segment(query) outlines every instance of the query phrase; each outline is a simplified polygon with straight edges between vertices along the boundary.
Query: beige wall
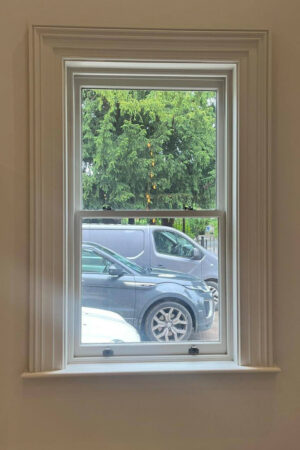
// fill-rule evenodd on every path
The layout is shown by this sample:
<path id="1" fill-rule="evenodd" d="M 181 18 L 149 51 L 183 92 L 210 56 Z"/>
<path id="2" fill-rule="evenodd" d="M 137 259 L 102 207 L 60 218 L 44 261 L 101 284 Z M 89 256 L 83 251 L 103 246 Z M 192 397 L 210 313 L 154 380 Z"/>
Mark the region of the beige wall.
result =
<path id="1" fill-rule="evenodd" d="M 1 243 L 0 274 L 1 329 L 0 415 L 1 421 L 0 450 L 120 450 L 166 450 L 252 450 L 256 449 L 295 450 L 300 448 L 300 403 L 299 322 L 300 312 L 299 279 L 300 184 L 299 165 L 299 80 L 300 8 L 298 0 L 153 0 L 147 2 L 143 0 L 0 0 L 1 67 L 0 74 L 0 128 L 1 143 L 0 166 Z M 273 274 L 275 349 L 277 363 L 282 367 L 282 374 L 142 376 L 80 379 L 22 380 L 19 374 L 26 369 L 28 340 L 28 209 L 29 185 L 28 162 L 28 58 L 27 30 L 30 23 L 38 24 L 90 26 L 244 29 L 271 29 L 273 37 Z"/>

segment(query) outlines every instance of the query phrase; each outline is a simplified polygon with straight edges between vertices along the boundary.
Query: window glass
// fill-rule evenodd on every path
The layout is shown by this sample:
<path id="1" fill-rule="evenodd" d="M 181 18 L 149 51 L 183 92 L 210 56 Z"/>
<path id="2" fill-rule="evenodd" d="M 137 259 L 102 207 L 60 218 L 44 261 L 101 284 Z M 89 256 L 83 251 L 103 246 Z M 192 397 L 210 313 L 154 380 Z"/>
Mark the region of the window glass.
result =
<path id="1" fill-rule="evenodd" d="M 82 203 L 84 209 L 182 209 L 186 208 L 201 209 L 215 209 L 216 202 L 216 90 L 190 90 L 102 89 L 93 89 L 83 88 L 81 92 L 81 112 L 82 128 L 81 133 Z"/>
<path id="2" fill-rule="evenodd" d="M 107 219 L 100 218 L 84 219 L 82 223 L 82 247 L 81 254 L 82 268 L 81 291 L 82 327 L 81 342 L 108 343 L 154 343 L 219 341 L 219 318 L 220 304 L 218 281 L 219 275 L 218 252 L 218 242 L 219 230 L 217 218 L 186 218 L 133 218 Z M 127 253 L 141 234 L 143 238 L 141 252 L 135 257 L 128 257 Z"/>
<path id="3" fill-rule="evenodd" d="M 82 327 L 81 342 L 114 343 L 166 343 L 220 341 L 219 312 L 220 308 L 218 247 L 219 231 L 219 219 L 201 216 L 201 210 L 216 209 L 216 138 L 217 90 L 160 89 L 112 89 L 83 87 L 81 91 L 81 205 L 81 251 L 82 273 L 80 290 L 82 315 Z M 150 210 L 168 210 L 171 217 L 163 217 L 160 212 L 150 214 Z M 94 327 L 98 320 L 100 330 L 107 330 L 104 335 Z M 114 215 L 116 210 L 123 210 L 121 216 Z M 133 211 L 130 217 L 124 215 L 124 211 Z"/>

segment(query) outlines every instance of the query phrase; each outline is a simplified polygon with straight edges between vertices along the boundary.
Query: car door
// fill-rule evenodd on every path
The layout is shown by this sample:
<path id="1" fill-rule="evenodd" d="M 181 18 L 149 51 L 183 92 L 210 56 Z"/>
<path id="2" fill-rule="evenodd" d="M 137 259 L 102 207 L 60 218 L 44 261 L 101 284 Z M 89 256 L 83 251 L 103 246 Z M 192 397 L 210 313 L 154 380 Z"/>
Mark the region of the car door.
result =
<path id="1" fill-rule="evenodd" d="M 124 270 L 122 276 L 114 276 L 109 274 L 109 268 L 111 265 L 120 266 L 108 258 L 91 250 L 84 249 L 82 253 L 82 306 L 90 307 L 109 310 L 117 313 L 124 317 L 128 322 L 133 323 L 135 315 L 135 277 Z"/>
<path id="2" fill-rule="evenodd" d="M 168 230 L 165 229 L 161 230 L 152 229 L 152 245 L 153 251 L 151 257 L 151 266 L 154 268 L 166 269 L 191 274 L 196 271 L 199 273 L 199 260 L 193 259 L 194 251 L 196 247 L 194 244 L 183 236 L 172 229 Z"/>

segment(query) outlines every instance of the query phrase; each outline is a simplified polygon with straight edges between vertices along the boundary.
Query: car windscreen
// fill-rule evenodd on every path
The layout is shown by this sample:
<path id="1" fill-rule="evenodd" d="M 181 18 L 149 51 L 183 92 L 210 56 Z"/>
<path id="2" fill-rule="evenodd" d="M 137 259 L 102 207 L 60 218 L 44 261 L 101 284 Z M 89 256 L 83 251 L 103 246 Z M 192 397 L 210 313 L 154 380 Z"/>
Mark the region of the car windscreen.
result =
<path id="1" fill-rule="evenodd" d="M 137 264 L 130 261 L 126 258 L 115 252 L 109 249 L 94 245 L 97 247 L 107 254 L 115 259 L 125 265 L 130 269 L 135 271 L 141 274 L 145 273 L 145 269 L 140 266 Z"/>

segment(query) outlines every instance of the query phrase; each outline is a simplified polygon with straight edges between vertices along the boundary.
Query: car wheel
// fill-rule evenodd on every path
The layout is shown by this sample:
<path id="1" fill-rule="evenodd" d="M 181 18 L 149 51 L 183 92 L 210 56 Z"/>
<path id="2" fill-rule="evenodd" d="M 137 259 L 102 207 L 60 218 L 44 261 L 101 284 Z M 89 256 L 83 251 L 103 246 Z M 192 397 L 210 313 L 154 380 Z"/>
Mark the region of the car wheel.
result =
<path id="1" fill-rule="evenodd" d="M 191 313 L 182 305 L 174 301 L 163 301 L 151 309 L 147 315 L 144 328 L 146 336 L 150 341 L 167 342 L 174 342 L 188 340 L 191 335 L 193 327 Z"/>
<path id="2" fill-rule="evenodd" d="M 218 283 L 212 280 L 208 280 L 206 281 L 205 281 L 211 292 L 213 296 L 215 306 L 215 310 L 216 312 L 219 308 L 219 296 Z"/>

